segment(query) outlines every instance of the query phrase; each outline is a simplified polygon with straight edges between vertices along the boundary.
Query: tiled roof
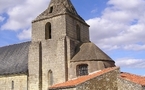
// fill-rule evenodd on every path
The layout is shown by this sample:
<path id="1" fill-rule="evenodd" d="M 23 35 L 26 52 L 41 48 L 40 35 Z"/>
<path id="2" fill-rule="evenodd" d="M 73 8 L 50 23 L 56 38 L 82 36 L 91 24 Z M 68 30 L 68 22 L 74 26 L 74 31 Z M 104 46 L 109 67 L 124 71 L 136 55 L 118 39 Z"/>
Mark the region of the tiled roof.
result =
<path id="1" fill-rule="evenodd" d="M 125 79 L 133 82 L 139 84 L 143 86 L 145 86 L 145 77 L 141 76 L 128 73 L 123 73 L 125 72 L 121 73 L 121 77 Z"/>
<path id="2" fill-rule="evenodd" d="M 58 0 L 51 0 L 51 1 L 48 8 L 35 19 L 34 21 L 42 20 L 48 18 L 52 17 L 58 15 L 56 16 L 64 14 L 69 14 L 74 16 L 84 22 L 84 20 L 79 16 L 72 3 L 71 4 L 71 0 L 59 0 L 59 2 L 55 2 Z M 54 7 L 56 8 L 53 8 Z M 53 11 L 50 11 L 51 10 Z"/>
<path id="3" fill-rule="evenodd" d="M 114 62 L 111 58 L 98 47 L 93 43 L 91 42 L 87 42 L 89 43 L 84 43 L 79 47 L 77 49 L 78 53 L 73 57 L 71 61 L 79 61 L 90 60 L 94 60 L 98 61 L 102 60 L 106 61 L 110 61 Z"/>
<path id="4" fill-rule="evenodd" d="M 84 82 L 96 77 L 108 72 L 119 68 L 117 67 L 113 67 L 111 68 L 107 68 L 100 71 L 97 71 L 91 74 L 85 76 L 81 76 L 75 79 L 73 79 L 69 81 L 62 83 L 51 86 L 50 89 L 63 88 L 67 88 L 74 87 Z"/>
<path id="5" fill-rule="evenodd" d="M 31 42 L 23 42 L 25 43 L 21 43 L 7 46 L 1 47 L 0 48 L 0 75 L 4 75 L 17 74 L 27 74 L 28 68 L 28 55 L 29 47 Z"/>

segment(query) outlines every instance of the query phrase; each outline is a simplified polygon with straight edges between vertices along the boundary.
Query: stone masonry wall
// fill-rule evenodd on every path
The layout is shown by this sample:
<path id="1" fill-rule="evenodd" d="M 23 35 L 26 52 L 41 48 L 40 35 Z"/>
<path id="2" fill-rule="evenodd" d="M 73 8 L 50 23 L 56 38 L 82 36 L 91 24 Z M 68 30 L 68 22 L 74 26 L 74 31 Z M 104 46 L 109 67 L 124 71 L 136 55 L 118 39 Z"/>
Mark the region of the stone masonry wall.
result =
<path id="1" fill-rule="evenodd" d="M 43 85 L 43 89 L 41 90 L 47 90 L 48 87 L 54 84 L 61 83 L 61 82 L 65 82 L 66 80 L 66 61 L 65 42 L 64 40 L 66 39 L 63 39 L 59 41 L 51 40 L 50 40 L 43 42 L 42 43 L 42 61 L 43 59 L 42 64 L 42 71 Z M 49 75 L 49 72 L 51 69 L 52 73 L 50 77 Z M 49 86 L 50 81 L 51 83 Z"/>
<path id="2" fill-rule="evenodd" d="M 65 15 L 60 15 L 62 16 L 59 16 L 51 18 L 46 19 L 41 21 L 35 22 L 32 23 L 32 41 L 44 41 L 45 39 L 45 25 L 49 22 L 51 25 L 51 39 L 56 40 L 60 39 L 65 36 L 66 36 L 66 26 Z"/>
<path id="3" fill-rule="evenodd" d="M 39 71 L 40 67 L 40 42 L 32 42 L 29 49 L 29 56 L 28 63 L 29 73 L 28 82 L 29 86 L 29 90 L 40 90 L 40 84 L 41 86 L 40 79 L 40 69 Z"/>
<path id="4" fill-rule="evenodd" d="M 131 82 L 120 77 L 118 77 L 118 90 L 144 90 L 142 86 L 138 84 Z"/>
<path id="5" fill-rule="evenodd" d="M 30 79 L 31 89 L 29 88 L 31 90 L 47 90 L 47 88 L 51 85 L 48 83 L 54 84 L 62 82 L 65 82 L 67 78 L 66 75 L 66 54 L 65 38 L 66 34 L 66 26 L 65 15 L 61 15 L 61 16 L 54 17 L 39 21 L 35 22 L 33 22 L 32 26 L 32 47 L 30 50 L 31 51 L 30 55 L 29 70 L 31 70 L 30 73 Z M 45 39 L 45 25 L 49 22 L 51 25 L 51 38 L 49 39 Z M 33 44 L 34 42 L 38 42 L 40 41 L 42 45 L 39 49 L 39 46 L 34 44 Z M 50 78 L 49 71 L 53 72 Z M 41 87 L 41 83 L 42 85 L 42 87 L 41 89 L 37 89 Z M 41 47 L 41 52 L 39 50 Z M 41 57 L 40 58 L 40 53 L 41 53 Z M 34 88 L 33 85 L 36 85 Z M 38 61 L 42 61 L 41 63 Z M 39 71 L 42 70 L 41 72 Z M 41 81 L 42 79 L 42 83 Z M 40 60 L 41 59 L 43 60 Z M 37 74 L 34 74 L 35 73 Z M 43 75 L 40 75 L 41 74 Z"/>
<path id="6" fill-rule="evenodd" d="M 27 90 L 27 75 L 12 75 L 10 76 L 0 76 L 0 90 Z"/>
<path id="7" fill-rule="evenodd" d="M 76 73 L 76 69 L 77 65 L 84 64 L 88 64 L 88 73 L 91 73 L 97 70 L 101 70 L 105 68 L 104 64 L 107 66 L 109 66 L 109 65 L 111 62 L 103 61 L 99 60 L 101 61 L 97 60 L 99 61 L 89 61 L 85 60 L 87 61 L 72 62 L 70 64 L 70 73 L 69 71 L 70 75 L 70 79 L 76 78 L 77 77 Z M 113 63 L 114 62 L 112 62 L 112 63 Z M 111 64 L 110 66 L 111 67 Z"/>
<path id="8" fill-rule="evenodd" d="M 111 71 L 107 73 L 102 74 L 104 75 L 97 76 L 97 77 L 85 82 L 81 84 L 76 87 L 76 90 L 117 90 L 117 79 L 119 71 L 119 69 L 117 69 L 112 71 Z"/>
<path id="9" fill-rule="evenodd" d="M 143 90 L 145 90 L 145 86 L 144 85 Z"/>
<path id="10" fill-rule="evenodd" d="M 64 89 L 58 88 L 58 89 L 55 89 L 55 90 L 78 90 L 75 87 L 74 88 L 64 88 Z M 51 90 L 51 89 L 48 89 Z M 53 90 L 54 90 L 54 89 Z"/>
<path id="11" fill-rule="evenodd" d="M 82 42 L 89 42 L 90 41 L 89 38 L 89 26 L 88 25 L 83 23 L 72 17 L 68 15 L 66 15 L 66 20 L 67 26 L 66 24 L 67 29 L 66 27 L 67 32 L 67 36 L 69 36 L 69 37 L 77 40 L 77 33 L 76 26 L 78 25 L 80 28 L 80 37 Z"/>

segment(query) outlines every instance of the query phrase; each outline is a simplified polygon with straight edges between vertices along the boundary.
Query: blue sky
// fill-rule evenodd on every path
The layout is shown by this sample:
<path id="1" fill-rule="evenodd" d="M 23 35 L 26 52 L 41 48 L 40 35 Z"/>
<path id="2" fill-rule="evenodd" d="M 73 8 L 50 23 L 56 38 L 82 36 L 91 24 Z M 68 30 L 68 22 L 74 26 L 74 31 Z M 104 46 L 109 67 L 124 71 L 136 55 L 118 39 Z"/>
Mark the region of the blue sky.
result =
<path id="1" fill-rule="evenodd" d="M 90 26 L 90 35 L 91 41 L 95 43 L 98 46 L 105 52 L 114 60 L 115 60 L 117 66 L 120 66 L 122 71 L 127 72 L 128 72 L 140 75 L 145 75 L 145 39 L 144 41 L 145 35 L 145 0 L 91 0 L 71 0 L 76 9 L 80 16 L 82 16 Z M 47 8 L 49 3 L 49 0 L 37 0 L 15 0 L 15 2 L 12 0 L 0 0 L 0 47 L 7 45 L 23 42 L 30 40 L 31 40 L 31 21 L 36 18 L 39 14 Z"/>

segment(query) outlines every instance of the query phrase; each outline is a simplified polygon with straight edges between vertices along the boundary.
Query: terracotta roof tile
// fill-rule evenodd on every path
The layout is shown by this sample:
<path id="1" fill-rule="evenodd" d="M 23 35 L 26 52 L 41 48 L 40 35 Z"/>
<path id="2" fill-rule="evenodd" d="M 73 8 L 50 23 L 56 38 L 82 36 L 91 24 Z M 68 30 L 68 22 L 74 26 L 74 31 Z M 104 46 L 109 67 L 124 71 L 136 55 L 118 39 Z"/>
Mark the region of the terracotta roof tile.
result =
<path id="1" fill-rule="evenodd" d="M 120 67 L 111 67 L 113 68 L 108 68 L 101 70 L 97 72 L 97 71 L 91 74 L 85 76 L 81 76 L 75 79 L 70 80 L 66 82 L 54 85 L 50 87 L 50 89 L 63 88 L 71 87 L 75 87 L 75 86 L 84 82 L 91 79 L 101 75 L 108 72 L 119 68 Z"/>
<path id="2" fill-rule="evenodd" d="M 129 80 L 135 83 L 140 84 L 143 86 L 145 86 L 145 77 L 141 76 L 128 73 L 123 73 L 125 72 L 121 73 L 121 77 L 127 80 Z"/>

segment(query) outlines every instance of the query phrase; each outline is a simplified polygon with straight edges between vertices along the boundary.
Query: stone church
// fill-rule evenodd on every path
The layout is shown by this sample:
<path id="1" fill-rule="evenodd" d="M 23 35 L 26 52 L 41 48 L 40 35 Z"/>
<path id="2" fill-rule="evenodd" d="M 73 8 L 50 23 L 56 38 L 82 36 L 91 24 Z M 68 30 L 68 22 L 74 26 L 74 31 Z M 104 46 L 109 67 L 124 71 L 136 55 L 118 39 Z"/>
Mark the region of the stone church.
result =
<path id="1" fill-rule="evenodd" d="M 32 22 L 32 40 L 27 42 L 6 46 L 0 48 L 0 90 L 145 90 L 145 77 L 134 75 L 127 73 L 121 73 L 118 67 L 115 66 L 115 62 L 106 54 L 93 43 L 90 41 L 89 32 L 89 26 L 81 16 L 80 17 L 72 4 L 70 0 L 51 0 L 51 1 L 47 9 L 38 16 Z M 138 78 L 134 82 L 131 77 Z M 142 80 L 139 82 L 137 81 Z"/>

